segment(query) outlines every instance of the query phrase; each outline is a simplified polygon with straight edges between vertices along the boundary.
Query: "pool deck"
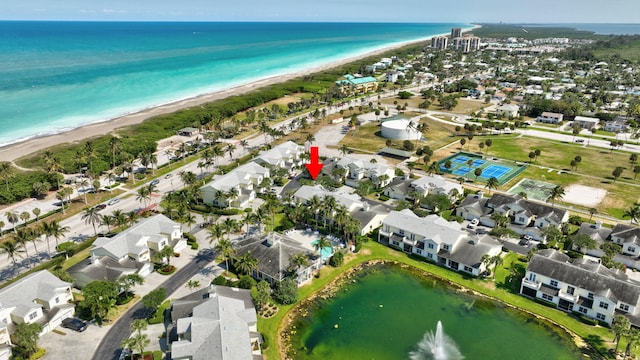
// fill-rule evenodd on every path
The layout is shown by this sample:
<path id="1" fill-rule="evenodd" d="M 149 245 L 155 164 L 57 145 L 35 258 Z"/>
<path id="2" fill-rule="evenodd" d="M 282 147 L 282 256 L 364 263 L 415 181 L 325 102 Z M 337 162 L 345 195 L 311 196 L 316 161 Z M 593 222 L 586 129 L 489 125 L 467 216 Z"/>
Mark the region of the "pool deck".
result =
<path id="1" fill-rule="evenodd" d="M 284 234 L 289 237 L 301 243 L 302 246 L 308 249 L 313 252 L 315 252 L 315 249 L 312 243 L 322 237 L 323 235 L 316 231 L 308 229 L 306 230 L 289 230 Z M 330 235 L 325 236 L 332 241 L 333 247 L 344 247 L 344 242 L 340 238 Z"/>

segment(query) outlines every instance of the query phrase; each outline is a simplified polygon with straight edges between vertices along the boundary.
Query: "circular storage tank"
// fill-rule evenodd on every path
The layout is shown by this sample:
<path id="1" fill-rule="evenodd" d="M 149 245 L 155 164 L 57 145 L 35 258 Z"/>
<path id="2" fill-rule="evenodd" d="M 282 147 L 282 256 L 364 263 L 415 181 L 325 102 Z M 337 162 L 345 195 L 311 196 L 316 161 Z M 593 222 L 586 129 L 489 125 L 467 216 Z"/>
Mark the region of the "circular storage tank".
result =
<path id="1" fill-rule="evenodd" d="M 400 140 L 416 140 L 421 138 L 422 134 L 416 130 L 417 123 L 408 119 L 399 119 L 397 120 L 391 120 L 383 122 L 381 126 L 381 134 L 384 138 Z"/>

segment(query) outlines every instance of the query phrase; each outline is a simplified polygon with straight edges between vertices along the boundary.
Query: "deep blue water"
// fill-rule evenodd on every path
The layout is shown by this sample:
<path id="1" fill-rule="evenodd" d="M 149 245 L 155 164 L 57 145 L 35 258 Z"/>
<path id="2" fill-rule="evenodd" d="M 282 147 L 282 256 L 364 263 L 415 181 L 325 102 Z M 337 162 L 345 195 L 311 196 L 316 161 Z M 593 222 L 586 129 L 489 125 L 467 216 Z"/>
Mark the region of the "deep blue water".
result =
<path id="1" fill-rule="evenodd" d="M 156 105 L 236 86 L 263 78 L 302 70 L 391 45 L 449 32 L 452 26 L 470 26 L 462 24 L 319 23 L 198 23 L 176 22 L 0 22 L 0 145 L 30 137 L 63 131 L 89 123 L 108 119 Z"/>

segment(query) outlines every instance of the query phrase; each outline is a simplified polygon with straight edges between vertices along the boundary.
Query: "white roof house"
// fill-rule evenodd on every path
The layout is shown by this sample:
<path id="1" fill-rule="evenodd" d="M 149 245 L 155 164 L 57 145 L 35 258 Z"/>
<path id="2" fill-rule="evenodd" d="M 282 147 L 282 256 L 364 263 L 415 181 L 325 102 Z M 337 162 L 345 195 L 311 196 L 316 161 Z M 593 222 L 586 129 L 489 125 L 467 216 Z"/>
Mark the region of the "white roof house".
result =
<path id="1" fill-rule="evenodd" d="M 581 116 L 576 116 L 573 121 L 574 125 L 576 125 L 586 129 L 591 129 L 597 126 L 598 125 L 600 120 L 597 118 Z"/>
<path id="2" fill-rule="evenodd" d="M 275 167 L 292 169 L 293 168 L 300 165 L 302 162 L 301 156 L 304 151 L 303 147 L 291 141 L 286 142 L 278 145 L 269 150 L 260 153 L 254 160 L 257 163 L 261 165 L 267 165 Z"/>
<path id="3" fill-rule="evenodd" d="M 161 214 L 158 214 L 151 217 L 143 219 L 128 229 L 111 238 L 104 237 L 100 237 L 96 239 L 91 250 L 91 256 L 95 257 L 108 256 L 115 260 L 120 260 L 129 257 L 139 261 L 149 261 L 150 257 L 149 250 L 159 251 L 166 246 L 170 246 L 178 240 L 182 238 L 182 232 L 179 224 Z"/>
<path id="4" fill-rule="evenodd" d="M 250 162 L 242 165 L 226 174 L 222 175 L 216 175 L 211 181 L 200 188 L 202 195 L 205 204 L 223 207 L 231 206 L 238 207 L 243 207 L 256 197 L 255 188 L 261 183 L 264 178 L 270 177 L 270 173 L 269 169 L 262 166 L 255 162 Z M 227 194 L 235 189 L 237 197 L 231 199 Z"/>
<path id="5" fill-rule="evenodd" d="M 306 203 L 312 199 L 315 196 L 322 200 L 326 195 L 334 198 L 336 202 L 344 206 L 349 212 L 357 209 L 363 207 L 363 203 L 361 200 L 359 195 L 345 192 L 339 189 L 336 191 L 331 191 L 327 190 L 320 185 L 311 186 L 303 185 L 294 193 L 294 199 L 301 203 Z"/>
<path id="6" fill-rule="evenodd" d="M 459 183 L 446 180 L 444 177 L 437 175 L 429 175 L 418 178 L 409 185 L 415 190 L 420 192 L 424 195 L 431 193 L 439 194 L 450 195 L 451 191 L 455 189 L 459 194 L 463 194 L 463 187 Z"/>
<path id="7" fill-rule="evenodd" d="M 257 316 L 249 290 L 216 286 L 211 286 L 173 302 L 171 310 L 171 317 L 172 323 L 169 327 L 167 332 L 170 338 L 171 359 L 207 360 L 211 359 L 230 360 L 252 360 L 261 357 L 257 327 Z"/>
<path id="8" fill-rule="evenodd" d="M 71 291 L 71 284 L 61 280 L 46 270 L 42 270 L 29 275 L 18 281 L 0 290 L 0 341 L 6 343 L 3 338 L 7 333 L 7 327 L 19 323 L 43 323 L 43 334 L 59 326 L 63 319 L 73 316 L 75 307 L 72 303 L 73 299 Z"/>
<path id="9" fill-rule="evenodd" d="M 408 208 L 401 211 L 391 211 L 387 217 L 383 220 L 382 227 L 379 231 L 378 241 L 408 253 L 423 257 L 440 265 L 459 271 L 463 271 L 477 276 L 485 270 L 485 265 L 481 260 L 483 255 L 495 256 L 501 253 L 501 244 L 496 240 L 488 236 L 477 237 L 468 235 L 457 222 L 450 222 L 437 215 L 429 215 L 423 218 L 419 217 Z"/>
<path id="10" fill-rule="evenodd" d="M 519 110 L 519 106 L 514 104 L 504 104 L 497 108 L 496 113 L 500 116 L 513 117 L 517 117 L 518 115 Z"/>
<path id="11" fill-rule="evenodd" d="M 369 161 L 347 157 L 344 157 L 337 162 L 335 166 L 344 168 L 348 170 L 348 173 L 345 182 L 346 185 L 354 187 L 358 186 L 360 181 L 364 179 L 370 179 L 372 183 L 379 187 L 383 187 L 390 183 L 393 179 L 395 175 L 395 170 L 391 167 L 382 164 L 372 163 Z"/>
<path id="12" fill-rule="evenodd" d="M 90 258 L 71 267 L 68 271 L 78 287 L 82 288 L 92 281 L 97 280 L 115 280 L 120 276 L 134 273 L 144 277 L 153 272 L 153 265 L 150 261 L 152 251 L 158 251 L 168 245 L 178 252 L 186 246 L 186 241 L 182 236 L 181 225 L 160 214 L 151 217 L 142 219 L 135 225 L 111 238 L 100 237 L 95 240 L 90 251 Z"/>

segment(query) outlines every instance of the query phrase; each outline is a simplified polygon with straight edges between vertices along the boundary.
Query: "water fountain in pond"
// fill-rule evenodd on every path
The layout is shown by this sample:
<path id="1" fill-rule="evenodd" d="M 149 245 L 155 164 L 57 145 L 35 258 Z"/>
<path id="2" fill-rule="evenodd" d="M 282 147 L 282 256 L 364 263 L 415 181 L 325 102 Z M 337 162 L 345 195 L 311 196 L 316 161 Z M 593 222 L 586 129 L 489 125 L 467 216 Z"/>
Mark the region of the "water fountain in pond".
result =
<path id="1" fill-rule="evenodd" d="M 459 360 L 464 358 L 461 354 L 454 341 L 443 332 L 441 321 L 438 321 L 435 334 L 433 332 L 429 331 L 425 334 L 422 340 L 417 344 L 418 350 L 410 352 L 410 360 Z"/>

